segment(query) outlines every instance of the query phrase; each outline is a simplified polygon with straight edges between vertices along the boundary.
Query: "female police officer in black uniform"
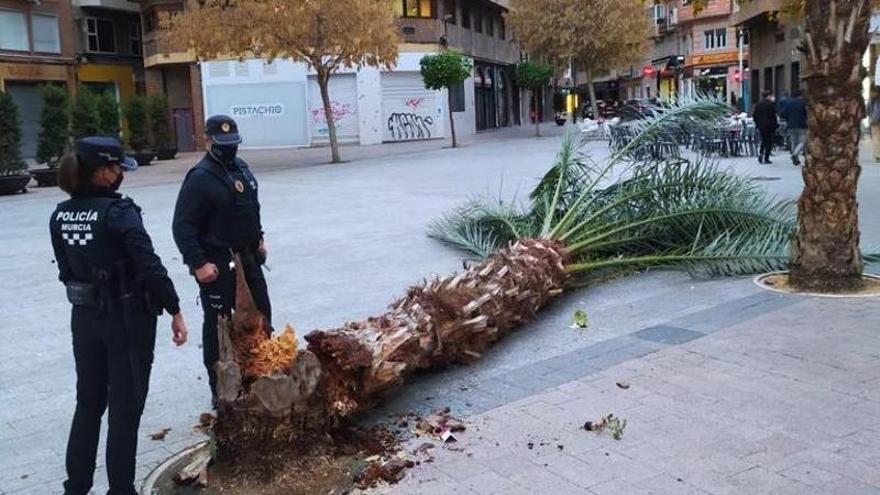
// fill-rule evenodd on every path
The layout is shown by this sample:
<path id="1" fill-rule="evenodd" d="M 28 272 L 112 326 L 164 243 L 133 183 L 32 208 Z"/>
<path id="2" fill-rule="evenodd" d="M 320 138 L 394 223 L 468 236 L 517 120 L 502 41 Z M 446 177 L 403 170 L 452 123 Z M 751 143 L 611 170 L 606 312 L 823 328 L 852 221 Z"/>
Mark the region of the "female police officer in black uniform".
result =
<path id="1" fill-rule="evenodd" d="M 123 170 L 133 170 L 138 165 L 125 156 L 118 140 L 108 137 L 87 137 L 76 142 L 75 153 L 64 158 L 59 171 L 60 185 L 72 198 L 58 205 L 50 220 L 51 239 L 60 274 L 73 307 L 71 320 L 73 347 L 77 376 L 77 402 L 66 453 L 67 479 L 64 483 L 65 494 L 87 494 L 92 487 L 102 416 L 109 403 L 109 426 L 106 455 L 110 494 L 135 495 L 134 483 L 138 430 L 148 386 L 156 334 L 157 317 L 163 309 L 172 315 L 173 342 L 181 346 L 187 339 L 187 329 L 179 309 L 177 294 L 143 226 L 139 207 L 116 192 L 123 178 Z"/>

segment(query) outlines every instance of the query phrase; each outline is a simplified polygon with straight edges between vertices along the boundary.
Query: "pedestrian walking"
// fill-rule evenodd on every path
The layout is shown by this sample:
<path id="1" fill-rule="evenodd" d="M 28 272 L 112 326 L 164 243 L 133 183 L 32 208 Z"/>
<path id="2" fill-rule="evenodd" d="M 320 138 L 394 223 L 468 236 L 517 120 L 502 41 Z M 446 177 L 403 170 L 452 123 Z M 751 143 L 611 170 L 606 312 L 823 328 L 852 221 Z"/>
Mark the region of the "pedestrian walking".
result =
<path id="1" fill-rule="evenodd" d="M 76 406 L 66 451 L 67 480 L 63 484 L 66 495 L 89 494 L 93 481 L 102 416 L 109 405 L 106 463 L 110 495 L 134 495 L 135 460 L 140 422 L 148 389 L 156 335 L 157 317 L 163 310 L 172 315 L 173 342 L 180 346 L 187 341 L 187 330 L 173 285 L 144 228 L 140 208 L 130 199 L 124 198 L 117 192 L 126 171 L 136 168 L 134 161 L 126 157 L 118 139 L 106 137 L 88 137 L 75 142 L 75 152 L 63 158 L 59 172 L 59 185 L 71 198 L 58 205 L 50 220 L 50 235 L 61 282 L 66 286 L 67 296 L 72 305 L 71 328 L 76 374 Z"/>
<path id="2" fill-rule="evenodd" d="M 235 303 L 235 273 L 232 260 L 239 254 L 245 276 L 256 305 L 271 326 L 271 307 L 262 267 L 267 255 L 263 238 L 257 180 L 243 160 L 237 157 L 238 146 L 242 141 L 235 121 L 228 116 L 216 115 L 206 121 L 206 154 L 187 174 L 179 193 L 173 219 L 173 235 L 183 259 L 198 283 L 204 316 L 202 338 L 204 364 L 207 371 L 213 401 L 216 406 L 216 378 L 214 367 L 219 358 L 217 331 L 218 317 L 230 315 Z"/>
<path id="3" fill-rule="evenodd" d="M 760 148 L 758 158 L 759 163 L 766 164 L 771 164 L 770 157 L 778 124 L 773 95 L 769 91 L 765 91 L 762 95 L 762 99 L 756 106 L 753 112 L 753 118 L 760 135 Z"/>
<path id="4" fill-rule="evenodd" d="M 871 136 L 873 152 L 875 162 L 880 162 L 880 87 L 874 86 L 871 90 L 868 111 L 868 115 L 870 123 Z"/>
<path id="5" fill-rule="evenodd" d="M 806 102 L 800 91 L 796 91 L 784 108 L 783 113 L 783 118 L 786 121 L 791 150 L 791 157 L 793 165 L 800 166 L 800 158 L 803 154 L 807 132 L 807 109 Z"/>

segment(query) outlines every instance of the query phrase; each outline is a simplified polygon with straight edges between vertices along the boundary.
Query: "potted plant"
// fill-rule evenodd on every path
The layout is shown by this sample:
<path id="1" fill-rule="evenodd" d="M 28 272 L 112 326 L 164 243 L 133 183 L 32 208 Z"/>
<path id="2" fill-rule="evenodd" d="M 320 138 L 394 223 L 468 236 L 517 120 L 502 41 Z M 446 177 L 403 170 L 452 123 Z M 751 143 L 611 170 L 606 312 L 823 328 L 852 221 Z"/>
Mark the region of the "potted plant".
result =
<path id="1" fill-rule="evenodd" d="M 114 95 L 108 92 L 104 92 L 96 97 L 96 104 L 99 121 L 100 134 L 118 138 L 120 134 L 120 115 L 119 106 Z"/>
<path id="2" fill-rule="evenodd" d="M 67 92 L 63 86 L 47 84 L 41 87 L 43 106 L 40 117 L 40 124 L 41 128 L 38 140 L 37 154 L 36 158 L 38 163 L 45 164 L 45 168 L 30 170 L 39 187 L 57 186 L 57 167 L 67 148 L 69 136 L 68 130 L 70 121 L 69 104 Z"/>
<path id="3" fill-rule="evenodd" d="M 124 112 L 128 127 L 128 134 L 127 139 L 129 147 L 134 151 L 133 156 L 140 166 L 149 166 L 156 154 L 144 150 L 149 143 L 148 124 L 147 108 L 145 98 L 139 95 L 135 95 L 124 107 Z"/>
<path id="4" fill-rule="evenodd" d="M 0 91 L 0 195 L 11 194 L 26 190 L 26 186 L 32 177 L 26 172 L 26 166 L 21 157 L 21 131 L 17 107 L 10 94 Z"/>
<path id="5" fill-rule="evenodd" d="M 101 134 L 100 120 L 100 115 L 98 111 L 98 96 L 86 88 L 80 87 L 77 93 L 71 113 L 71 135 L 76 140 L 88 136 L 92 136 Z"/>
<path id="6" fill-rule="evenodd" d="M 148 96 L 147 101 L 148 118 L 150 126 L 150 132 L 152 139 L 152 145 L 157 154 L 157 160 L 166 160 L 173 159 L 177 153 L 177 149 L 172 140 L 172 135 L 170 121 L 170 113 L 167 99 L 164 94 L 156 93 Z"/>

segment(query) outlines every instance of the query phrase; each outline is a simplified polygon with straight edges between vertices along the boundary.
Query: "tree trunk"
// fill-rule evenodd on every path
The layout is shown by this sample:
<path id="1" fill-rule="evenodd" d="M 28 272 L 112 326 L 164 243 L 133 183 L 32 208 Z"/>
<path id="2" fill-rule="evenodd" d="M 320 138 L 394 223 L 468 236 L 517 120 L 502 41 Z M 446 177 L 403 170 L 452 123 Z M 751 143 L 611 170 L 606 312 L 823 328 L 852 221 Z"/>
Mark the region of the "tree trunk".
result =
<path id="1" fill-rule="evenodd" d="M 591 108 L 593 115 L 594 121 L 599 119 L 598 107 L 598 103 L 596 99 L 595 88 L 594 89 L 592 70 L 588 67 L 586 71 L 586 76 L 587 80 L 586 82 L 591 102 Z"/>
<path id="2" fill-rule="evenodd" d="M 454 118 L 452 107 L 452 100 L 451 89 L 447 87 L 447 100 L 450 125 L 451 134 L 452 142 L 452 147 L 455 148 L 457 147 L 457 143 L 455 131 Z"/>
<path id="3" fill-rule="evenodd" d="M 534 102 L 534 117 L 536 137 L 540 137 L 540 120 L 539 89 L 535 87 L 532 91 Z"/>
<path id="4" fill-rule="evenodd" d="M 324 69 L 317 70 L 317 78 L 319 86 L 327 124 L 331 150 L 332 163 L 340 163 L 341 161 L 338 142 L 336 125 L 329 93 L 329 84 L 330 72 Z"/>
<path id="5" fill-rule="evenodd" d="M 218 415 L 213 430 L 221 459 L 236 460 L 246 456 L 258 465 L 261 458 L 289 451 L 292 439 L 321 434 L 338 421 L 369 408 L 385 394 L 402 385 L 407 377 L 416 371 L 449 364 L 473 362 L 498 340 L 534 316 L 563 291 L 568 279 L 564 266 L 568 259 L 564 246 L 554 240 L 521 240 L 455 276 L 432 279 L 409 289 L 408 294 L 391 305 L 387 313 L 335 329 L 310 332 L 305 338 L 309 345 L 307 352 L 289 347 L 280 335 L 269 340 L 264 331 L 265 320 L 256 309 L 239 263 L 237 267 L 236 306 L 232 321 L 222 321 L 219 328 L 220 360 L 215 366 L 218 374 Z"/>
<path id="6" fill-rule="evenodd" d="M 804 79 L 808 104 L 808 136 L 803 177 L 805 186 L 799 201 L 798 231 L 792 243 L 791 258 L 791 283 L 800 289 L 822 291 L 859 287 L 862 282 L 863 262 L 859 248 L 857 188 L 861 168 L 858 162 L 860 121 L 864 114 L 864 103 L 861 93 L 863 72 L 861 62 L 869 41 L 868 32 L 870 5 L 866 0 L 809 0 L 806 4 L 806 31 L 803 49 L 805 61 Z"/>

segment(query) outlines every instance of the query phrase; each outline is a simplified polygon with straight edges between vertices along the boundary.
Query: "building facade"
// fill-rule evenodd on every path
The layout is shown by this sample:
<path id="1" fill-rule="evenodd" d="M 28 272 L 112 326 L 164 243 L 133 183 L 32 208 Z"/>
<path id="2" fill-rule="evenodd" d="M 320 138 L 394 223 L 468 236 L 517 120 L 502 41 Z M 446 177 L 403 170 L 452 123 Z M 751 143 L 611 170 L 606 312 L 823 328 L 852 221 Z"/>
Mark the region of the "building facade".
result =
<path id="1" fill-rule="evenodd" d="M 40 131 L 39 118 L 42 106 L 39 88 L 41 84 L 56 84 L 65 86 L 72 95 L 75 90 L 76 80 L 75 39 L 72 8 L 70 0 L 44 0 L 40 1 L 14 0 L 0 0 L 0 90 L 10 94 L 18 107 L 22 130 L 22 154 L 26 159 L 36 156 L 37 139 Z"/>
<path id="2" fill-rule="evenodd" d="M 695 14 L 691 5 L 680 2 L 678 9 L 679 35 L 683 41 L 684 53 L 685 58 L 681 94 L 687 96 L 700 94 L 711 95 L 732 105 L 737 105 L 743 96 L 743 73 L 748 67 L 748 35 L 731 24 L 731 0 L 711 0 L 701 12 Z"/>
<path id="3" fill-rule="evenodd" d="M 395 2 L 401 39 L 399 59 L 392 70 L 366 67 L 343 69 L 331 76 L 329 89 L 332 113 L 340 142 L 365 144 L 448 137 L 448 111 L 452 111 L 457 134 L 464 135 L 521 123 L 521 98 L 513 80 L 513 66 L 519 59 L 519 50 L 506 31 L 503 4 L 486 0 L 388 0 Z M 175 0 L 143 0 L 142 4 L 145 78 L 147 92 L 163 91 L 169 98 L 179 150 L 201 149 L 204 119 L 213 113 L 228 113 L 237 119 L 247 147 L 284 147 L 321 145 L 329 141 L 328 128 L 316 76 L 306 64 L 284 60 L 221 60 L 197 63 L 193 55 L 162 45 L 158 25 L 159 13 L 179 11 L 183 4 Z M 444 46 L 456 48 L 474 60 L 473 73 L 463 84 L 452 90 L 452 108 L 448 109 L 446 91 L 425 90 L 418 63 L 423 56 L 440 52 Z"/>
<path id="4" fill-rule="evenodd" d="M 749 101 L 751 107 L 758 101 L 762 92 L 769 91 L 779 99 L 800 89 L 800 53 L 797 48 L 803 37 L 803 27 L 799 22 L 779 16 L 784 0 L 754 0 L 742 3 L 734 2 L 732 6 L 732 23 L 748 31 L 750 60 L 748 73 Z"/>

